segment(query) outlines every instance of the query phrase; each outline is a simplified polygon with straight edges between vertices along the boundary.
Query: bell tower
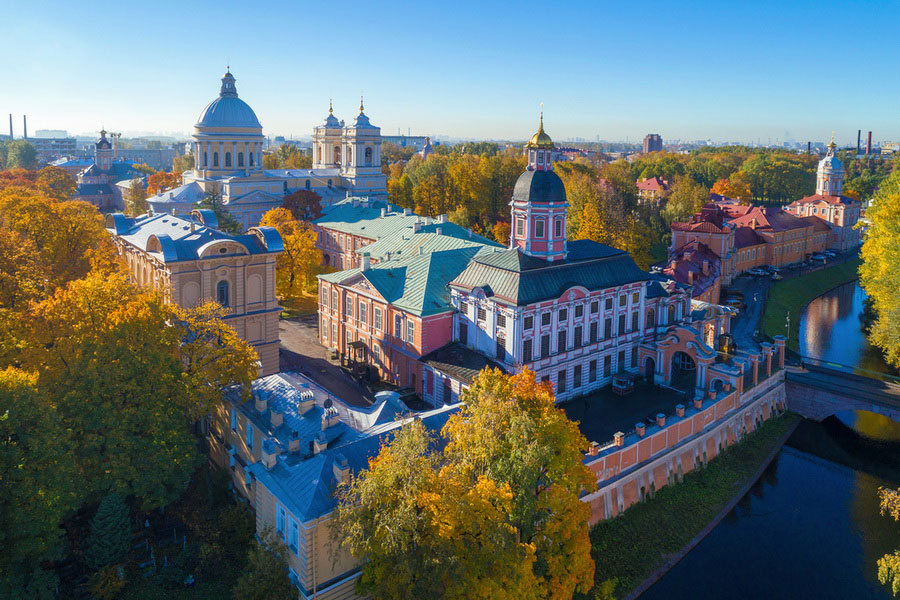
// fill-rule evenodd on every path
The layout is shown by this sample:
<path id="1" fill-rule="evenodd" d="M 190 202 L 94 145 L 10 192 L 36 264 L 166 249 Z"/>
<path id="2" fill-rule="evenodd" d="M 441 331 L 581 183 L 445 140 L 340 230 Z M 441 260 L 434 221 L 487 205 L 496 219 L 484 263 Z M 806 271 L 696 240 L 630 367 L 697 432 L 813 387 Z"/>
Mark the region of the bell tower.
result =
<path id="1" fill-rule="evenodd" d="M 816 194 L 826 196 L 840 196 L 842 192 L 843 176 L 844 174 L 841 161 L 835 155 L 836 144 L 835 144 L 833 134 L 831 141 L 828 145 L 828 149 L 825 157 L 819 163 L 817 171 L 817 177 Z"/>
<path id="2" fill-rule="evenodd" d="M 113 151 L 111 143 L 106 136 L 107 132 L 104 128 L 100 132 L 101 137 L 97 142 L 95 146 L 95 163 L 100 170 L 107 171 L 111 169 L 113 158 Z"/>
<path id="3" fill-rule="evenodd" d="M 538 129 L 525 147 L 528 164 L 526 170 L 517 180 L 511 202 L 511 247 L 517 247 L 528 254 L 551 262 L 563 260 L 567 257 L 567 234 L 566 227 L 568 203 L 563 182 L 553 170 L 552 158 L 554 143 L 543 127 L 542 109 Z"/>

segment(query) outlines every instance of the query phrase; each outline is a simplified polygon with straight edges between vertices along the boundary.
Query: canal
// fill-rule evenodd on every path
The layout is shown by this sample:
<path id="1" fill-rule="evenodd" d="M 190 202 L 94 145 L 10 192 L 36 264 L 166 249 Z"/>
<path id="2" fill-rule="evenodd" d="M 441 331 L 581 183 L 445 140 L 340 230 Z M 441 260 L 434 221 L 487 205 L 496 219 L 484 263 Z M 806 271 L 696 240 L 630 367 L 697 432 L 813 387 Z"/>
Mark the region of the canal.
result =
<path id="1" fill-rule="evenodd" d="M 900 527 L 879 513 L 877 490 L 880 486 L 900 487 L 900 423 L 869 412 L 846 413 L 819 423 L 803 421 L 774 461 L 739 504 L 701 543 L 641 597 L 645 600 L 684 598 L 724 599 L 892 599 L 891 591 L 877 582 L 877 558 L 900 547 Z M 827 293 L 810 303 L 802 317 L 800 335 L 801 353 L 824 360 L 879 371 L 887 370 L 878 351 L 870 347 L 860 327 L 865 293 L 855 281 Z"/>

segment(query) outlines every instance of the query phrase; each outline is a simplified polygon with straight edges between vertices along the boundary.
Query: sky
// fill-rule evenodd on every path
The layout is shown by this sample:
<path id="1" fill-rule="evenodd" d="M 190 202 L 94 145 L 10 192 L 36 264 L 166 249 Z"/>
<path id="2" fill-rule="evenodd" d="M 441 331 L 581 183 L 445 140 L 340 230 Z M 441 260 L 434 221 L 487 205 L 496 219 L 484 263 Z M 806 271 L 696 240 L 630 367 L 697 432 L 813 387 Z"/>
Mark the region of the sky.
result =
<path id="1" fill-rule="evenodd" d="M 22 114 L 28 114 L 29 129 L 64 129 L 73 134 L 100 130 L 189 133 L 205 105 L 217 96 L 224 67 L 230 64 L 240 96 L 255 110 L 267 135 L 305 136 L 325 118 L 330 97 L 338 118 L 353 120 L 363 93 L 367 116 L 387 134 L 406 133 L 471 139 L 525 139 L 535 131 L 540 103 L 544 104 L 545 128 L 552 137 L 637 141 L 651 131 L 667 139 L 729 141 L 828 140 L 833 130 L 840 144 L 855 144 L 857 129 L 872 130 L 874 140 L 900 140 L 898 112 L 900 47 L 895 38 L 900 2 L 802 1 L 643 2 L 636 0 L 565 2 L 439 2 L 219 1 L 93 2 L 0 0 L 0 132 L 7 133 L 7 115 L 13 112 L 16 135 L 21 135 Z"/>

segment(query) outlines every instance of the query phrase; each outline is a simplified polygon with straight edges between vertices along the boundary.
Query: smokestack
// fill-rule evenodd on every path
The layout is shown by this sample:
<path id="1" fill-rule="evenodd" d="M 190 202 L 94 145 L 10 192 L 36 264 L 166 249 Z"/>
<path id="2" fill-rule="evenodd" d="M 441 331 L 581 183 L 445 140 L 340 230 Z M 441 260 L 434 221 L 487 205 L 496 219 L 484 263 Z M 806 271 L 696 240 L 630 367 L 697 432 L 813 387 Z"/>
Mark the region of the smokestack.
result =
<path id="1" fill-rule="evenodd" d="M 858 129 L 857 146 L 857 156 L 860 152 L 861 146 L 861 129 Z"/>
<path id="2" fill-rule="evenodd" d="M 868 131 L 867 141 L 866 148 L 866 153 L 867 155 L 871 153 L 872 149 L 872 132 Z"/>
<path id="3" fill-rule="evenodd" d="M 807 153 L 808 155 L 811 154 L 811 141 L 808 141 L 807 148 Z"/>
<path id="4" fill-rule="evenodd" d="M 27 116 L 23 114 L 23 139 L 27 139 Z"/>
<path id="5" fill-rule="evenodd" d="M 13 116 L 11 112 L 9 115 L 9 133 L 10 139 L 13 139 Z"/>

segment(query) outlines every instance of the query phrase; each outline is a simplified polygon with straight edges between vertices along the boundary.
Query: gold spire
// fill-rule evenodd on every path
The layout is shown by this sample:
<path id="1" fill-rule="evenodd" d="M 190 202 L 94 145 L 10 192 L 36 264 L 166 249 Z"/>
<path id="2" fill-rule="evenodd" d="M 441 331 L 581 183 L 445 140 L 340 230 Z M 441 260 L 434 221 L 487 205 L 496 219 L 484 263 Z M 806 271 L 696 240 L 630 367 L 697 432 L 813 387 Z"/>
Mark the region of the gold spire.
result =
<path id="1" fill-rule="evenodd" d="M 543 132 L 543 102 L 541 102 L 540 105 L 539 129 L 539 132 Z"/>
<path id="2" fill-rule="evenodd" d="M 333 115 L 332 99 L 329 99 L 329 115 Z"/>
<path id="3" fill-rule="evenodd" d="M 362 114 L 364 110 L 363 101 L 363 97 L 361 94 L 360 103 L 360 113 Z"/>
<path id="4" fill-rule="evenodd" d="M 834 140 L 834 132 L 833 130 L 830 143 L 828 144 L 828 148 L 833 151 L 837 146 Z"/>
<path id="5" fill-rule="evenodd" d="M 534 134 L 526 145 L 526 148 L 554 149 L 554 144 L 549 135 L 544 132 L 543 125 L 543 103 L 541 103 L 539 122 L 539 128 L 538 132 Z"/>

